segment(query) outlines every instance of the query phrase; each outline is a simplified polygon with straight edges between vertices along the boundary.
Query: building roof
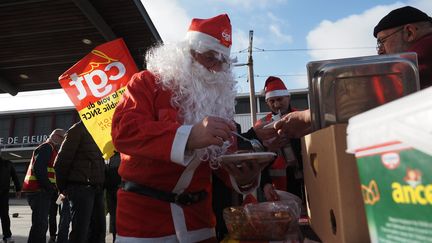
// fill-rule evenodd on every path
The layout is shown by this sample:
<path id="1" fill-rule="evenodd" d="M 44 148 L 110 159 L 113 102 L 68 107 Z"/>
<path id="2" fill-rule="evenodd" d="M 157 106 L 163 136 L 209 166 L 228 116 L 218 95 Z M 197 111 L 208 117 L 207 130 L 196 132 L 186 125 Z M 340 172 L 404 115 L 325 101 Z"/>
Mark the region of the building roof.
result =
<path id="1" fill-rule="evenodd" d="M 94 48 L 102 43 L 122 37 L 125 41 L 139 69 L 144 65 L 144 53 L 149 47 L 162 40 L 153 24 L 140 0 L 5 0 L 1 0 L 0 8 L 0 93 L 9 93 L 14 96 L 19 92 L 61 88 L 58 79 L 60 75 L 87 54 Z"/>

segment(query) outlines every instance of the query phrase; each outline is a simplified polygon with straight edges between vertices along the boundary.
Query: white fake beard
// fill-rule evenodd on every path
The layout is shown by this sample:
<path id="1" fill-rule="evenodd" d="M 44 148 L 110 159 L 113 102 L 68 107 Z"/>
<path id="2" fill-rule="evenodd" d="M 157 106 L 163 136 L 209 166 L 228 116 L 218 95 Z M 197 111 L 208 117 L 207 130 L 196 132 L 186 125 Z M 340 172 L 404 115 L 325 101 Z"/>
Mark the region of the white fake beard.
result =
<path id="1" fill-rule="evenodd" d="M 147 57 L 147 62 L 148 70 L 157 76 L 159 81 L 163 87 L 169 90 L 173 93 L 171 104 L 179 109 L 179 118 L 183 120 L 183 125 L 193 125 L 199 123 L 205 116 L 214 116 L 224 118 L 231 121 L 233 120 L 236 94 L 235 86 L 236 84 L 231 69 L 225 71 L 215 72 L 210 71 L 200 64 L 194 61 L 190 53 L 190 49 L 182 43 L 178 45 L 165 45 L 153 49 Z M 213 145 L 206 148 L 202 149 L 203 153 L 201 160 L 205 161 L 209 160 L 212 168 L 217 167 L 218 157 L 225 153 L 230 144 L 225 142 L 222 147 Z"/>

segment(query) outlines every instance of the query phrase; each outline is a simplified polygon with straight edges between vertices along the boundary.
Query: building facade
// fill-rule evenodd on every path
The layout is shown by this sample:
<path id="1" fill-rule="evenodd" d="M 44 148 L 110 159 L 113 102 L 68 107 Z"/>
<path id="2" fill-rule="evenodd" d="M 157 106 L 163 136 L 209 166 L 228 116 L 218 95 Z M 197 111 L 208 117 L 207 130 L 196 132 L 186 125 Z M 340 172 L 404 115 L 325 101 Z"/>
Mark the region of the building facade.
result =
<path id="1" fill-rule="evenodd" d="M 76 122 L 81 119 L 73 106 L 59 108 L 27 110 L 4 112 L 0 113 L 0 141 L 1 155 L 3 159 L 7 159 L 13 162 L 18 175 L 21 181 L 23 180 L 34 149 L 48 138 L 49 134 L 56 128 L 68 129 Z M 243 132 L 247 131 L 251 126 L 250 103 L 250 99 L 248 94 L 239 94 L 236 99 L 236 112 L 235 119 L 242 127 Z M 291 94 L 291 103 L 293 107 L 300 110 L 308 108 L 308 94 L 306 89 L 302 90 L 290 90 Z M 270 111 L 267 106 L 263 95 L 257 94 L 256 99 L 257 109 L 257 120 Z"/>
<path id="2" fill-rule="evenodd" d="M 1 158 L 9 160 L 13 162 L 19 178 L 23 181 L 33 150 L 40 144 L 46 140 L 51 132 L 56 128 L 61 128 L 66 130 L 80 118 L 74 107 L 62 107 L 64 108 L 49 109 L 27 110 L 4 112 L 0 113 L 0 140 Z"/>

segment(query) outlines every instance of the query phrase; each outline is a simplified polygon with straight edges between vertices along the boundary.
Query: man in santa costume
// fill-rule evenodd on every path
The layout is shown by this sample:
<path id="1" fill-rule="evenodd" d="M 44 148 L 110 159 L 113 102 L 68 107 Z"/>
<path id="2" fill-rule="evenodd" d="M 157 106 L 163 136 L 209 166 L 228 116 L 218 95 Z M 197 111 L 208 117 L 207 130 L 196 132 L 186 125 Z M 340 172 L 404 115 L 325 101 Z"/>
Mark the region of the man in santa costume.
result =
<path id="1" fill-rule="evenodd" d="M 235 82 L 230 67 L 231 23 L 226 13 L 209 19 L 193 19 L 184 41 L 174 44 L 168 44 L 151 49 L 146 56 L 147 70 L 134 75 L 128 84 L 127 89 L 117 107 L 113 118 L 112 127 L 113 143 L 122 156 L 119 173 L 122 178 L 122 187 L 118 193 L 116 242 L 216 242 L 214 227 L 215 223 L 211 202 L 211 180 L 212 168 L 228 184 L 237 191 L 245 194 L 255 189 L 259 183 L 259 176 L 263 165 L 247 161 L 237 165 L 224 164 L 221 169 L 218 157 L 228 151 L 230 144 L 235 144 L 232 133 L 236 128 L 233 122 L 235 99 Z"/>

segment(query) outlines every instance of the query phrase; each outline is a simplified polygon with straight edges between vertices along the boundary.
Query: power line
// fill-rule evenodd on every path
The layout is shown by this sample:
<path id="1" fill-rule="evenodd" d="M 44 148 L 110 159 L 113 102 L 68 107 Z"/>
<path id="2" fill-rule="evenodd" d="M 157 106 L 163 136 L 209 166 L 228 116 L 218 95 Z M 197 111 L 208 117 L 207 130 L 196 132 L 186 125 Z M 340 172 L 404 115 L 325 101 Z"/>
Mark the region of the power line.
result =
<path id="1" fill-rule="evenodd" d="M 307 76 L 307 74 L 274 74 L 270 75 L 255 75 L 255 77 L 267 77 L 271 76 L 284 77 L 288 77 L 293 76 L 291 77 L 303 76 Z"/>
<path id="2" fill-rule="evenodd" d="M 262 78 L 266 78 L 270 76 L 285 77 L 303 77 L 308 75 L 306 74 L 279 74 L 265 75 L 255 74 L 254 77 Z M 243 78 L 247 78 L 246 75 L 248 74 L 243 74 L 238 76 L 234 77 L 237 79 Z"/>
<path id="3" fill-rule="evenodd" d="M 338 48 L 303 48 L 283 49 L 265 49 L 253 47 L 254 50 L 251 52 L 286 52 L 307 51 L 319 51 L 340 50 L 345 50 L 366 49 L 374 49 L 377 47 L 348 47 L 342 48 L 344 47 Z M 307 76 L 307 74 L 283 74 L 263 75 L 255 74 L 254 77 L 258 77 L 259 78 L 271 76 L 286 77 L 298 77 Z M 233 53 L 243 53 L 249 50 L 249 48 L 248 48 L 235 52 Z M 237 78 L 243 78 L 247 75 L 245 74 L 241 75 L 236 77 Z"/>
<path id="4" fill-rule="evenodd" d="M 347 50 L 366 49 L 376 49 L 376 47 L 348 47 L 342 48 L 344 47 L 336 48 L 303 48 L 283 49 L 267 49 L 257 48 L 255 46 L 253 52 L 288 52 L 307 51 L 321 51 L 340 50 Z M 244 49 L 237 52 L 233 52 L 236 53 L 244 53 L 248 50 L 246 49 Z"/>

